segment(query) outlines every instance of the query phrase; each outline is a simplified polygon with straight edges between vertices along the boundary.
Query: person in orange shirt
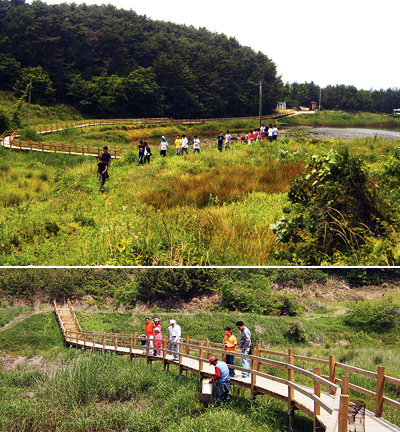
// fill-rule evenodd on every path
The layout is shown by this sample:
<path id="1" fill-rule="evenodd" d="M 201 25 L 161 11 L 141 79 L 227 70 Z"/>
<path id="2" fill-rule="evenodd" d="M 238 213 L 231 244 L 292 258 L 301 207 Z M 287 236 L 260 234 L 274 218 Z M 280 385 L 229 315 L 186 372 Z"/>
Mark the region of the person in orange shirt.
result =
<path id="1" fill-rule="evenodd" d="M 154 329 L 155 325 L 154 324 L 150 319 L 151 318 L 146 317 L 145 322 L 146 320 L 145 328 L 145 332 L 146 336 L 149 340 L 149 347 L 152 348 L 153 348 Z M 154 355 L 154 352 L 150 353 L 152 354 L 149 353 L 149 355 Z"/>
<path id="2" fill-rule="evenodd" d="M 232 329 L 226 326 L 225 330 L 224 334 L 225 334 L 223 341 L 224 346 L 224 350 L 231 352 L 235 352 L 237 343 L 237 339 L 236 338 L 232 333 Z M 226 364 L 230 365 L 234 365 L 234 355 L 232 354 L 226 354 Z M 230 377 L 234 377 L 235 373 L 233 368 L 229 368 L 229 373 Z"/>

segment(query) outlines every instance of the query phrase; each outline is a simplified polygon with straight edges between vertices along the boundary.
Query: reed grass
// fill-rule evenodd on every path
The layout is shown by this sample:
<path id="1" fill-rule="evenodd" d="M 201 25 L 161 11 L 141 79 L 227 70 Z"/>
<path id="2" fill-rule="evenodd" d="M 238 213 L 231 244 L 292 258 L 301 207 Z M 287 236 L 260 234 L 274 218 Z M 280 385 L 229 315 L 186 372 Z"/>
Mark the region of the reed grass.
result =
<path id="1" fill-rule="evenodd" d="M 0 181 L 3 186 L 0 196 L 3 206 L 0 210 L 1 265 L 21 265 L 279 265 L 275 258 L 275 251 L 288 249 L 276 243 L 269 226 L 282 216 L 287 188 L 302 171 L 307 156 L 333 147 L 350 146 L 353 152 L 364 154 L 370 161 L 373 173 L 378 171 L 389 150 L 398 145 L 398 141 L 370 138 L 352 141 L 311 139 L 300 137 L 296 139 L 283 139 L 272 145 L 264 142 L 250 146 L 233 144 L 233 150 L 220 153 L 216 150 L 214 140 L 206 141 L 200 154 L 190 154 L 178 157 L 169 152 L 166 158 L 160 158 L 154 145 L 151 164 L 138 168 L 136 150 L 112 162 L 105 195 L 100 194 L 96 172 L 97 161 L 90 158 L 57 154 L 27 153 L 0 149 L 1 162 Z M 66 131 L 73 138 L 83 133 Z M 105 126 L 102 134 L 114 132 Z"/>
<path id="2" fill-rule="evenodd" d="M 60 367 L 49 372 L 38 372 L 31 371 L 0 373 L 4 385 L 0 391 L 0 430 L 4 431 L 29 429 L 36 432 L 46 430 L 75 431 L 134 430 L 146 431 L 199 430 L 211 430 L 224 424 L 238 431 L 247 425 L 246 430 L 257 431 L 285 431 L 287 419 L 284 404 L 264 398 L 252 403 L 243 393 L 239 393 L 234 402 L 227 406 L 204 409 L 196 396 L 199 391 L 199 384 L 195 376 L 181 377 L 174 370 L 167 374 L 159 363 L 149 365 L 142 361 L 130 362 L 128 358 L 97 354 L 85 353 L 69 360 L 62 360 Z M 302 420 L 294 431 L 312 430 L 311 421 Z"/>

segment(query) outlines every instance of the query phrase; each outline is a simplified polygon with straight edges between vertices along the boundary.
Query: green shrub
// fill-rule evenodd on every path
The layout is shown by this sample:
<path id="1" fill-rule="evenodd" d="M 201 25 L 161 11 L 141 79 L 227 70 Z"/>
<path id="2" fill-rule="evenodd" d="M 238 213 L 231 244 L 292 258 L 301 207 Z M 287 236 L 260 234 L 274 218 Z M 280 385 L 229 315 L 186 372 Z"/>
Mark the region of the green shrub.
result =
<path id="1" fill-rule="evenodd" d="M 24 141 L 42 141 L 42 135 L 37 133 L 36 129 L 35 129 L 31 127 L 25 127 L 20 133 L 20 139 Z"/>
<path id="2" fill-rule="evenodd" d="M 272 293 L 269 279 L 261 275 L 251 275 L 249 280 L 235 281 L 229 281 L 224 284 L 222 288 L 223 301 L 226 307 L 231 310 L 237 310 L 243 312 L 249 312 L 267 315 L 284 315 L 295 316 L 299 314 L 304 310 L 302 306 L 298 304 L 293 296 L 287 295 L 277 295 Z"/>
<path id="3" fill-rule="evenodd" d="M 371 331 L 386 332 L 399 326 L 400 322 L 400 305 L 393 302 L 391 298 L 389 298 L 382 301 L 367 301 L 354 304 L 351 304 L 349 310 L 345 316 L 345 322 L 347 325 L 361 328 L 365 331 Z"/>
<path id="4" fill-rule="evenodd" d="M 295 342 L 304 343 L 308 341 L 308 336 L 301 322 L 300 321 L 296 321 L 292 323 L 291 323 L 285 333 L 285 337 L 289 340 Z"/>
<path id="5" fill-rule="evenodd" d="M 293 206 L 285 210 L 286 214 L 275 224 L 270 227 L 275 234 L 278 243 L 291 243 L 292 260 L 311 265 L 318 265 L 328 257 L 332 257 L 336 254 L 351 254 L 363 245 L 367 236 L 372 234 L 377 236 L 383 233 L 382 221 L 386 220 L 383 202 L 378 198 L 376 186 L 370 179 L 367 168 L 361 157 L 350 154 L 348 148 L 344 148 L 320 155 L 313 155 L 306 166 L 306 172 L 293 181 L 293 186 L 289 189 L 288 198 Z"/>
<path id="6" fill-rule="evenodd" d="M 305 269 L 281 269 L 272 273 L 271 278 L 272 281 L 282 286 L 292 286 L 301 288 L 305 285 L 313 283 L 321 284 L 325 284 L 329 278 L 328 274 L 322 270 L 316 269 L 309 268 Z"/>

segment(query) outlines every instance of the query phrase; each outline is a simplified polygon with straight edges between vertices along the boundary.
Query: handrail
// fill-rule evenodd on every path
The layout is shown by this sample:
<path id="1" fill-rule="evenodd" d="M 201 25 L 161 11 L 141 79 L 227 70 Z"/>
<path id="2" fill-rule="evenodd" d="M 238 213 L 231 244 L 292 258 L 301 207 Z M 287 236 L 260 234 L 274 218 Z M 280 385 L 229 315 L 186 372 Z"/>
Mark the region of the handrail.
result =
<path id="1" fill-rule="evenodd" d="M 82 330 L 77 317 L 73 308 L 72 304 L 68 298 L 67 303 L 68 307 L 72 316 L 73 316 L 74 322 L 76 326 L 80 333 Z"/>
<path id="2" fill-rule="evenodd" d="M 65 338 L 65 336 L 66 332 L 63 321 L 62 322 L 61 316 L 59 312 L 59 310 L 57 306 L 56 300 L 54 300 L 53 302 L 55 309 L 55 313 L 56 311 L 57 318 L 62 330 L 62 332 Z"/>
<path id="3" fill-rule="evenodd" d="M 167 346 L 168 341 L 165 337 L 162 341 L 163 343 L 163 357 L 150 356 L 150 338 L 146 337 L 147 341 L 146 346 L 137 345 L 132 342 L 142 340 L 141 336 L 130 334 L 126 334 L 80 331 L 67 330 L 64 335 L 70 343 L 77 344 L 82 341 L 84 347 L 90 349 L 95 349 L 97 344 L 98 349 L 105 349 L 107 345 L 113 351 L 123 353 L 119 348 L 130 348 L 126 353 L 132 354 L 134 349 L 136 349 L 135 355 L 165 361 L 167 353 L 172 355 L 173 351 Z M 202 367 L 202 363 L 207 362 L 210 352 L 214 355 L 223 355 L 230 354 L 232 352 L 210 346 L 209 341 L 204 341 L 200 344 L 196 344 L 184 342 L 173 342 L 180 347 L 178 351 L 179 357 L 178 364 L 183 366 L 183 359 L 189 359 L 199 362 L 199 373 L 210 374 L 204 371 Z M 256 348 L 256 355 L 248 355 L 240 353 L 235 353 L 235 357 L 246 357 L 255 363 L 271 366 L 280 366 L 288 371 L 291 370 L 297 374 L 300 374 L 312 379 L 333 392 L 332 399 L 333 403 L 340 395 L 340 387 L 327 379 L 311 372 L 287 363 L 268 359 L 259 356 Z M 331 407 L 315 393 L 311 393 L 301 386 L 290 380 L 273 376 L 253 368 L 249 370 L 235 365 L 235 370 L 248 372 L 251 376 L 251 386 L 257 386 L 256 377 L 271 379 L 287 386 L 311 399 L 314 403 L 322 408 L 330 415 L 336 415 L 335 406 L 334 402 Z M 190 351 L 194 351 L 197 355 L 192 355 Z M 141 352 L 144 348 L 146 353 Z"/>
<path id="4" fill-rule="evenodd" d="M 10 144 L 8 147 L 22 150 L 24 149 L 35 150 L 39 150 L 43 152 L 49 152 L 69 154 L 88 155 L 99 156 L 103 151 L 103 147 L 91 147 L 87 145 L 69 144 L 60 143 L 38 142 L 26 141 L 18 140 L 18 145 L 14 144 Z M 113 149 L 110 153 L 112 158 L 116 159 L 121 157 L 121 155 L 127 150 L 121 149 Z"/>
<path id="5" fill-rule="evenodd" d="M 249 372 L 251 376 L 251 391 L 256 391 L 257 377 L 269 379 L 285 385 L 289 388 L 288 405 L 294 402 L 293 391 L 295 390 L 305 395 L 314 401 L 316 414 L 318 406 L 332 416 L 325 432 L 341 432 L 346 430 L 343 425 L 345 421 L 343 411 L 348 410 L 348 388 L 374 398 L 376 402 L 375 417 L 382 417 L 384 403 L 400 410 L 400 402 L 384 396 L 384 382 L 400 386 L 400 379 L 384 375 L 384 367 L 378 365 L 378 373 L 336 362 L 335 357 L 331 354 L 327 360 L 295 355 L 292 349 L 287 353 L 261 349 L 259 343 L 251 356 L 237 352 L 233 354 L 238 358 L 247 357 L 252 363 L 252 369 L 248 370 L 235 365 L 235 370 Z M 163 354 L 162 358 L 150 356 L 150 339 L 147 338 L 146 346 L 141 346 L 142 337 L 136 334 L 112 333 L 90 331 L 82 331 L 71 303 L 68 298 L 68 306 L 78 330 L 63 330 L 65 338 L 69 343 L 82 345 L 86 348 L 103 349 L 110 346 L 112 351 L 159 360 L 168 361 L 165 354 L 173 352 L 167 347 L 168 342 L 164 337 L 163 342 Z M 179 342 L 173 342 L 178 345 L 179 363 L 181 368 L 183 358 L 199 361 L 198 370 L 200 374 L 204 373 L 203 366 L 212 355 L 224 356 L 232 353 L 221 348 L 224 344 L 191 339 L 187 336 Z M 342 379 L 336 378 L 336 369 L 341 369 L 377 380 L 376 391 L 363 388 L 349 382 L 349 375 L 342 375 Z M 315 367 L 315 373 L 294 365 L 294 359 L 329 366 L 329 376 L 320 375 L 320 367 Z M 295 374 L 303 376 L 314 381 L 314 393 L 307 392 L 304 387 L 295 383 Z M 320 385 L 324 386 L 332 396 L 334 403 L 331 408 L 319 396 L 317 389 Z M 261 365 L 286 371 L 288 379 L 271 375 L 259 370 Z M 262 357 L 263 354 L 286 358 L 285 362 Z M 62 321 L 58 312 L 56 303 L 54 302 L 58 319 L 63 329 Z M 343 395 L 338 383 L 347 393 Z"/>

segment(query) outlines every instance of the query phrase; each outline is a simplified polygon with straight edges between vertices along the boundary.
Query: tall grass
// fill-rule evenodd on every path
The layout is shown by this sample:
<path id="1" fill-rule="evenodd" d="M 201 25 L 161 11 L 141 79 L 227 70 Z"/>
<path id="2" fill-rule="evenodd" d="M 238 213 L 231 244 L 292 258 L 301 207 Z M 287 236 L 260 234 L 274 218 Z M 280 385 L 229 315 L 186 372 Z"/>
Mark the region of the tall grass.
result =
<path id="1" fill-rule="evenodd" d="M 252 402 L 240 391 L 231 405 L 222 407 L 203 408 L 196 396 L 199 391 L 199 384 L 195 376 L 180 377 L 175 370 L 167 374 L 158 363 L 147 365 L 144 361 L 130 362 L 128 358 L 97 354 L 84 354 L 63 362 L 60 368 L 49 373 L 27 372 L 1 373 L 4 385 L 0 391 L 0 430 L 4 431 L 28 429 L 34 431 L 54 430 L 65 431 L 93 431 L 116 430 L 165 431 L 213 430 L 224 423 L 235 430 L 270 431 L 278 432 L 286 430 L 287 418 L 283 404 L 262 397 L 256 402 Z M 297 431 L 312 430 L 312 421 L 300 419 Z M 31 398 L 19 396 L 30 394 Z"/>
<path id="2" fill-rule="evenodd" d="M 270 227 L 283 213 L 287 189 L 302 170 L 306 156 L 334 147 L 350 146 L 353 152 L 362 153 L 369 159 L 374 170 L 379 170 L 380 162 L 391 148 L 398 145 L 398 141 L 369 138 L 352 142 L 337 140 L 321 140 L 301 137 L 293 140 L 285 139 L 273 144 L 265 143 L 248 146 L 234 144 L 232 151 L 217 152 L 214 143 L 202 147 L 201 154 L 176 156 L 170 151 L 166 158 L 159 157 L 154 147 L 151 164 L 138 168 L 136 150 L 120 160 L 113 161 L 110 168 L 110 182 L 106 182 L 106 194 L 100 194 L 96 170 L 97 160 L 60 154 L 22 153 L 0 149 L 0 154 L 3 158 L 0 179 L 2 186 L 0 216 L 0 234 L 2 241 L 0 260 L 2 265 L 235 265 L 280 265 L 273 256 L 276 251 L 287 248 L 276 243 Z M 80 132 L 65 131 L 73 137 Z M 100 133 L 113 132 L 108 129 Z"/>

